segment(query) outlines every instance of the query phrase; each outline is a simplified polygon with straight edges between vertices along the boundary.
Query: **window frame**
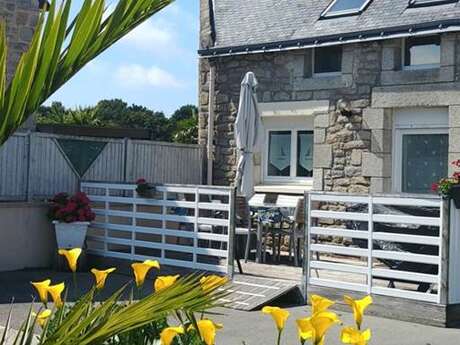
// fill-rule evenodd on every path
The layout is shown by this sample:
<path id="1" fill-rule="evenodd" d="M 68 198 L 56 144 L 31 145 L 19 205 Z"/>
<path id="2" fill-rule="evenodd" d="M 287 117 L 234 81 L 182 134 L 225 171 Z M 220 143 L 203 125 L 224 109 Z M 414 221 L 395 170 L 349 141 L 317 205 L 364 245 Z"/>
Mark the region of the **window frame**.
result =
<path id="1" fill-rule="evenodd" d="M 422 70 L 435 69 L 439 69 L 441 66 L 441 47 L 442 41 L 440 36 L 438 35 L 431 35 L 429 36 L 423 36 L 407 37 L 402 39 L 402 43 L 401 48 L 402 46 L 401 57 L 401 62 L 402 70 L 407 71 Z M 406 66 L 406 53 L 407 41 L 412 38 L 423 37 L 430 37 L 433 36 L 439 36 L 440 40 L 440 60 L 439 64 L 432 64 L 412 65 Z"/>
<path id="2" fill-rule="evenodd" d="M 393 171 L 392 188 L 394 192 L 403 194 L 407 194 L 407 192 L 402 192 L 402 180 L 403 166 L 402 162 L 403 154 L 403 139 L 404 135 L 414 135 L 445 134 L 449 135 L 449 131 L 447 127 L 427 128 L 394 128 L 393 148 L 393 158 L 392 162 L 393 167 Z"/>
<path id="3" fill-rule="evenodd" d="M 426 7 L 431 6 L 435 6 L 453 3 L 457 3 L 459 1 L 457 0 L 409 0 L 408 7 L 411 8 Z"/>
<path id="4" fill-rule="evenodd" d="M 324 47 L 318 47 L 312 48 L 312 76 L 313 78 L 332 77 L 337 77 L 342 75 L 343 53 L 343 46 L 339 46 L 342 48 L 341 51 L 341 62 L 340 71 L 334 72 L 316 72 L 316 64 L 315 66 L 316 58 L 316 54 L 317 50 L 324 48 L 328 48 L 330 46 L 326 46 Z"/>
<path id="5" fill-rule="evenodd" d="M 263 182 L 266 183 L 313 183 L 313 176 L 309 177 L 297 177 L 297 162 L 298 146 L 297 144 L 299 132 L 308 132 L 314 135 L 314 130 L 311 128 L 301 128 L 297 127 L 280 125 L 281 126 L 272 126 L 268 128 L 265 128 L 265 133 L 263 163 Z M 290 176 L 269 176 L 268 173 L 269 151 L 270 137 L 270 132 L 279 132 L 282 131 L 291 131 L 291 145 Z M 312 147 L 314 149 L 314 138 Z"/>
<path id="6" fill-rule="evenodd" d="M 362 6 L 358 9 L 354 9 L 338 11 L 337 12 L 329 13 L 329 12 L 334 5 L 339 1 L 344 1 L 342 0 L 333 0 L 321 14 L 320 17 L 321 19 L 325 19 L 339 17 L 343 16 L 358 15 L 362 13 L 365 10 L 372 0 L 365 0 L 365 1 Z"/>

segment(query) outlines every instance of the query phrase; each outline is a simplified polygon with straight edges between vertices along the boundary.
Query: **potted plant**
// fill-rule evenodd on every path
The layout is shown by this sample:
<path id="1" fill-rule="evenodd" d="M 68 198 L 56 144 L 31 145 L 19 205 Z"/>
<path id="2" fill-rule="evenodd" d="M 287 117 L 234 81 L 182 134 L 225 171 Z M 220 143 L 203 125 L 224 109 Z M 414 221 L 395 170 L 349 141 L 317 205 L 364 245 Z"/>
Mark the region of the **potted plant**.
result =
<path id="1" fill-rule="evenodd" d="M 148 198 L 153 197 L 153 194 L 155 190 L 155 188 L 149 184 L 148 184 L 144 178 L 139 178 L 136 182 L 137 188 L 136 186 L 136 191 L 139 196 L 144 198 Z"/>
<path id="2" fill-rule="evenodd" d="M 79 192 L 70 197 L 67 193 L 59 193 L 50 201 L 49 216 L 55 226 L 56 237 L 58 248 L 62 249 L 75 248 L 83 248 L 88 226 L 95 219 L 95 215 L 90 206 L 90 201 L 85 193 Z"/>
<path id="3" fill-rule="evenodd" d="M 447 198 L 451 198 L 454 202 L 456 208 L 460 210 L 460 171 L 458 171 L 453 173 L 452 177 L 442 178 L 438 183 L 433 183 L 432 188 L 433 192 L 438 192 L 441 196 Z M 452 162 L 451 164 L 457 168 L 460 168 L 460 159 Z"/>

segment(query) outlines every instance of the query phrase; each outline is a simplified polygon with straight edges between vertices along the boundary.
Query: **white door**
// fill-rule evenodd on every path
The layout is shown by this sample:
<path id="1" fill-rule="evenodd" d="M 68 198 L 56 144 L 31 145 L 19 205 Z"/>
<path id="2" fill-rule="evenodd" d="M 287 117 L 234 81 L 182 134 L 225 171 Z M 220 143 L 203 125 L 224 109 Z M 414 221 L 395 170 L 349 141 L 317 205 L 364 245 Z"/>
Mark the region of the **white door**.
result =
<path id="1" fill-rule="evenodd" d="M 394 115 L 393 176 L 393 188 L 395 192 L 410 193 L 431 193 L 431 186 L 440 179 L 447 176 L 448 172 L 448 108 L 405 108 L 395 110 Z"/>

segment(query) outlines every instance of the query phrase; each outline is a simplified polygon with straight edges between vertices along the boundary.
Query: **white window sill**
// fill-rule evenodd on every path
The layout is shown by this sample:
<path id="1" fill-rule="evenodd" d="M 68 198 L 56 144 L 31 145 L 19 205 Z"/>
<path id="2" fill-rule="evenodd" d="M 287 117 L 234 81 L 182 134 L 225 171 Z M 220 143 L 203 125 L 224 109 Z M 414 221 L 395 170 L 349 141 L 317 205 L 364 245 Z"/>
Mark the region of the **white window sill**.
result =
<path id="1" fill-rule="evenodd" d="M 305 191 L 309 191 L 313 189 L 311 184 L 274 184 L 266 184 L 262 185 L 255 186 L 255 193 L 265 193 L 288 194 L 296 194 L 303 195 Z"/>

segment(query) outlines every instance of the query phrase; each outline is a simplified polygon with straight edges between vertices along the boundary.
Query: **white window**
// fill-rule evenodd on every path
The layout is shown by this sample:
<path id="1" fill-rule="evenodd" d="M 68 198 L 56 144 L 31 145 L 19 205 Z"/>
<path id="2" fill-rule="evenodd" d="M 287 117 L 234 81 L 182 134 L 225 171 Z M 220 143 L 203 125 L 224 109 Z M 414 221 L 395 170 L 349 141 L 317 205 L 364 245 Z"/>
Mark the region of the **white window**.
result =
<path id="1" fill-rule="evenodd" d="M 264 180 L 268 182 L 285 182 L 294 181 L 311 180 L 313 175 L 313 131 L 294 128 L 284 129 L 268 129 L 266 132 Z"/>
<path id="2" fill-rule="evenodd" d="M 322 18 L 336 17 L 339 16 L 360 14 L 367 6 L 372 0 L 333 0 L 327 8 L 323 12 L 321 15 Z"/>
<path id="3" fill-rule="evenodd" d="M 439 34 L 434 36 L 414 37 L 405 39 L 403 46 L 403 63 L 404 69 L 420 69 L 439 68 L 441 59 L 441 40 Z"/>
<path id="4" fill-rule="evenodd" d="M 395 191 L 405 193 L 431 193 L 431 188 L 432 184 L 447 176 L 448 172 L 448 130 L 447 110 L 442 108 L 435 108 L 429 109 L 425 108 L 423 109 L 406 109 L 395 112 L 394 147 L 393 161 L 394 169 L 393 182 Z"/>
<path id="5" fill-rule="evenodd" d="M 342 59 L 343 49 L 340 45 L 338 46 L 334 46 L 319 48 L 315 48 L 313 51 L 313 76 L 336 76 L 341 74 L 342 68 Z"/>
<path id="6" fill-rule="evenodd" d="M 409 0 L 409 7 L 418 7 L 431 6 L 458 2 L 458 0 Z"/>

